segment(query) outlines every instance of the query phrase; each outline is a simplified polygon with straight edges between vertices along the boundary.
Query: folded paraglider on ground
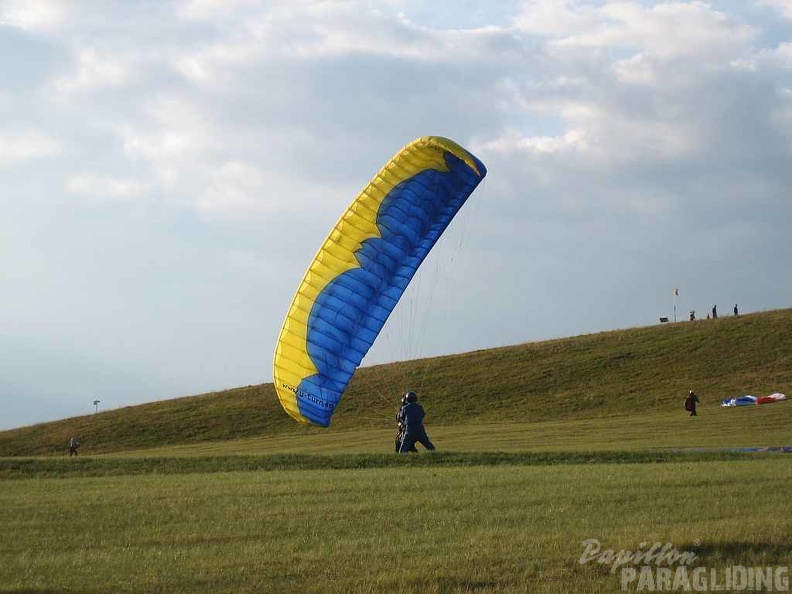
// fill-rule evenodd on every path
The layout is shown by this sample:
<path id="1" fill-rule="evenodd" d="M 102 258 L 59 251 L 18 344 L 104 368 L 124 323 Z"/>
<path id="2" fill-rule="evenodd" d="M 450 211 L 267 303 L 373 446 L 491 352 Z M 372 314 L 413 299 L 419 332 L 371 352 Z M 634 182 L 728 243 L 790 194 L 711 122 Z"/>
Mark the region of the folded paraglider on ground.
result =
<path id="1" fill-rule="evenodd" d="M 721 406 L 728 407 L 735 407 L 756 405 L 774 403 L 783 401 L 787 399 L 785 394 L 777 392 L 766 396 L 759 397 L 751 395 L 746 395 L 738 397 L 726 399 L 721 402 Z"/>

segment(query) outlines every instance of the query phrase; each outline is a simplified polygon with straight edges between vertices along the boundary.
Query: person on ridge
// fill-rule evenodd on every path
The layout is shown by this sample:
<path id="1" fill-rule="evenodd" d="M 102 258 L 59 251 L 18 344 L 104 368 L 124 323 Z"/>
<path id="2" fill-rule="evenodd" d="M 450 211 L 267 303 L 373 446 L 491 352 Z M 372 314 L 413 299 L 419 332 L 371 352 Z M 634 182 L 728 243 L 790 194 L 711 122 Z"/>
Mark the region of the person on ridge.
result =
<path id="1" fill-rule="evenodd" d="M 689 394 L 685 400 L 684 404 L 685 410 L 690 412 L 690 416 L 697 416 L 696 407 L 697 403 L 699 403 L 699 399 L 692 389 L 691 391 L 690 389 Z"/>
<path id="2" fill-rule="evenodd" d="M 73 436 L 70 440 L 69 447 L 69 457 L 74 456 L 78 456 L 78 449 L 80 445 L 80 442 L 75 438 Z"/>
<path id="3" fill-rule="evenodd" d="M 406 403 L 401 410 L 399 414 L 400 419 L 404 426 L 401 444 L 398 453 L 417 452 L 416 443 L 420 443 L 428 450 L 434 450 L 436 449 L 430 440 L 423 425 L 423 420 L 425 416 L 425 412 L 422 406 L 417 402 L 418 398 L 415 392 L 409 391 L 405 396 Z"/>

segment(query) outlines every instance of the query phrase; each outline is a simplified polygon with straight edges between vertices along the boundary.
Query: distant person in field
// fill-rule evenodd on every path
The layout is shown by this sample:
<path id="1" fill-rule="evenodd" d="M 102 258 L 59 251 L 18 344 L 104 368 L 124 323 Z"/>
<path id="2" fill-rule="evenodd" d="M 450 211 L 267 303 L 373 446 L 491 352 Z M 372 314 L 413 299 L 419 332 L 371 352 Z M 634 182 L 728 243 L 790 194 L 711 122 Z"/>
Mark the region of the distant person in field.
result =
<path id="1" fill-rule="evenodd" d="M 418 398 L 415 392 L 410 391 L 405 396 L 406 403 L 401 410 L 399 414 L 400 420 L 404 426 L 402 440 L 399 449 L 399 453 L 417 452 L 416 443 L 420 443 L 428 450 L 434 450 L 436 449 L 430 440 L 423 425 L 423 420 L 425 416 L 425 412 L 422 406 L 418 402 Z"/>
<path id="2" fill-rule="evenodd" d="M 713 305 L 712 310 L 712 319 L 717 319 L 717 305 Z"/>
<path id="3" fill-rule="evenodd" d="M 733 312 L 735 317 L 739 316 L 738 315 L 738 306 L 736 303 L 734 306 Z"/>
<path id="4" fill-rule="evenodd" d="M 70 440 L 69 447 L 69 456 L 77 456 L 78 454 L 78 449 L 80 446 L 80 442 L 75 438 L 73 436 Z"/>
<path id="5" fill-rule="evenodd" d="M 684 403 L 685 410 L 691 414 L 688 416 L 697 416 L 696 410 L 699 399 L 693 390 L 689 390 L 689 393 Z"/>
<path id="6" fill-rule="evenodd" d="M 405 425 L 403 419 L 403 411 L 407 403 L 407 393 L 402 396 L 399 410 L 396 415 L 397 429 L 397 434 L 395 444 L 395 452 L 399 454 L 404 435 L 404 431 Z"/>
<path id="7" fill-rule="evenodd" d="M 691 321 L 695 321 L 696 319 L 694 310 L 690 310 L 689 315 L 689 320 Z"/>

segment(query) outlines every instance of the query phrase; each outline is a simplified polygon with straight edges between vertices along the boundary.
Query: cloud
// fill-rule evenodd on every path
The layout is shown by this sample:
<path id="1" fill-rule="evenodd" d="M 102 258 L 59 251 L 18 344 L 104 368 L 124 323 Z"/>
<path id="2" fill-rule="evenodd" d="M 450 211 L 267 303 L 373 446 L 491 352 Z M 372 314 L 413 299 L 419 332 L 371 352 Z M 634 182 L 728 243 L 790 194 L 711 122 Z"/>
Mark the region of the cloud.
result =
<path id="1" fill-rule="evenodd" d="M 197 201 L 197 206 L 200 211 L 211 213 L 236 213 L 241 216 L 256 212 L 271 211 L 276 207 L 277 202 L 267 198 L 268 190 L 265 179 L 257 167 L 239 161 L 230 161 L 223 164 L 209 172 L 208 179 L 208 186 Z"/>
<path id="2" fill-rule="evenodd" d="M 141 115 L 117 126 L 114 131 L 124 155 L 132 163 L 167 195 L 176 200 L 195 198 L 195 181 L 204 177 L 205 169 L 211 166 L 213 153 L 222 152 L 222 138 L 213 132 L 211 124 L 211 114 L 192 101 L 165 95 L 141 101 Z"/>
<path id="3" fill-rule="evenodd" d="M 127 200 L 141 196 L 145 190 L 145 184 L 138 180 L 132 179 L 121 179 L 113 177 L 88 174 L 84 174 L 73 177 L 66 182 L 66 192 L 84 195 L 102 201 L 110 201 Z"/>
<path id="4" fill-rule="evenodd" d="M 130 180 L 128 170 L 134 170 L 138 185 L 168 204 L 195 209 L 202 216 L 232 220 L 270 216 L 285 208 L 281 196 L 290 195 L 294 201 L 321 200 L 337 191 L 353 195 L 367 179 L 357 174 L 374 146 L 383 160 L 410 138 L 431 131 L 474 140 L 483 150 L 548 158 L 569 155 L 579 167 L 611 162 L 692 158 L 708 149 L 702 132 L 715 125 L 716 116 L 697 109 L 695 97 L 720 80 L 720 70 L 737 70 L 740 59 L 753 58 L 749 44 L 756 32 L 728 14 L 703 3 L 571 2 L 536 0 L 525 3 L 511 26 L 465 30 L 429 28 L 388 10 L 362 9 L 357 2 L 258 2 L 239 0 L 227 12 L 213 0 L 194 0 L 162 14 L 164 30 L 184 27 L 209 36 L 174 35 L 172 43 L 149 46 L 147 55 L 97 50 L 107 44 L 98 38 L 93 48 L 77 49 L 78 62 L 72 75 L 57 79 L 58 89 L 92 96 L 104 88 L 124 88 L 130 107 L 106 118 L 127 165 L 116 172 L 82 173 L 94 180 Z M 333 146 L 346 146 L 344 159 L 335 154 Z M 409 131 L 397 115 L 409 113 Z M 723 107 L 718 117 L 728 117 L 731 108 Z M 145 62 L 147 78 L 138 76 Z"/>
<path id="5" fill-rule="evenodd" d="M 55 91 L 59 93 L 72 93 L 97 89 L 107 87 L 122 87 L 131 83 L 132 75 L 128 58 L 115 54 L 102 52 L 96 49 L 91 48 L 81 50 L 77 57 L 76 71 L 70 75 L 56 79 L 53 84 Z"/>
<path id="6" fill-rule="evenodd" d="M 514 19 L 515 26 L 520 30 L 546 37 L 562 38 L 582 34 L 595 28 L 599 28 L 601 19 L 596 8 L 567 0 L 528 0 L 523 3 L 521 11 Z"/>
<path id="7" fill-rule="evenodd" d="M 341 1 L 332 2 L 280 1 L 272 3 L 269 10 L 252 15 L 230 35 L 222 36 L 212 44 L 193 48 L 172 57 L 174 69 L 192 82 L 217 85 L 227 80 L 228 68 L 242 68 L 257 64 L 284 62 L 297 66 L 316 60 L 330 60 L 348 56 L 382 57 L 424 62 L 481 63 L 483 49 L 500 44 L 508 46 L 508 35 L 495 27 L 472 30 L 440 30 L 417 26 L 404 19 L 370 8 L 362 8 L 359 2 Z M 213 2 L 200 2 L 202 8 L 211 12 L 218 6 Z"/>
<path id="8" fill-rule="evenodd" d="M 499 153 L 507 153 L 515 151 L 527 151 L 538 154 L 549 154 L 583 150 L 587 149 L 586 137 L 584 132 L 580 130 L 570 130 L 559 136 L 544 136 L 522 137 L 517 133 L 512 131 L 497 139 L 486 142 L 482 146 L 483 150 Z"/>
<path id="9" fill-rule="evenodd" d="M 55 156 L 60 154 L 62 150 L 60 142 L 54 138 L 45 134 L 31 130 L 15 134 L 0 135 L 0 162 L 7 161 L 17 161 Z"/>
<path id="10" fill-rule="evenodd" d="M 63 15 L 61 5 L 54 0 L 37 0 L 33 2 L 29 0 L 6 0 L 0 6 L 0 24 L 17 28 L 27 31 L 46 31 L 51 30 L 61 24 Z"/>
<path id="11" fill-rule="evenodd" d="M 600 48 L 618 48 L 637 51 L 666 58 L 689 56 L 700 60 L 721 59 L 725 53 L 732 54 L 753 39 L 755 32 L 750 26 L 732 20 L 725 14 L 702 2 L 666 2 L 647 7 L 637 2 L 603 2 L 600 6 L 579 5 L 568 0 L 533 0 L 525 3 L 522 13 L 514 20 L 517 28 L 551 39 L 551 44 L 561 47 Z"/>
<path id="12" fill-rule="evenodd" d="M 176 9 L 176 14 L 177 18 L 188 20 L 216 22 L 219 19 L 229 18 L 229 15 L 238 15 L 240 11 L 250 7 L 252 9 L 257 8 L 261 9 L 261 4 L 260 0 L 186 0 L 177 4 Z"/>
<path id="13" fill-rule="evenodd" d="M 792 20 L 792 4 L 787 0 L 756 0 L 756 3 L 760 6 L 766 6 L 771 7 L 778 11 L 783 17 L 789 20 Z"/>
<path id="14" fill-rule="evenodd" d="M 754 59 L 746 62 L 749 68 L 754 69 L 757 64 L 764 65 L 771 68 L 778 68 L 788 70 L 792 70 L 792 42 L 783 42 L 773 49 L 764 49 L 757 53 Z"/>
<path id="15" fill-rule="evenodd" d="M 612 66 L 612 70 L 615 75 L 621 82 L 629 84 L 652 85 L 657 82 L 657 73 L 652 60 L 647 59 L 644 55 L 639 53 L 629 58 L 615 61 Z"/>
<path id="16" fill-rule="evenodd" d="M 606 162 L 691 158 L 709 149 L 703 131 L 716 128 L 715 119 L 733 113 L 727 105 L 711 114 L 697 109 L 697 95 L 722 79 L 721 70 L 750 70 L 739 65 L 754 57 L 750 44 L 757 32 L 733 16 L 704 3 L 574 2 L 535 0 L 525 3 L 510 26 L 464 30 L 426 27 L 388 9 L 365 9 L 355 2 L 259 2 L 239 0 L 230 6 L 211 0 L 193 0 L 162 14 L 162 30 L 186 30 L 167 44 L 151 45 L 145 55 L 96 49 L 108 44 L 98 37 L 91 48 L 75 48 L 78 58 L 73 74 L 56 79 L 58 89 L 90 97 L 107 88 L 126 89 L 115 114 L 105 114 L 106 127 L 113 131 L 122 162 L 114 172 L 84 172 L 76 180 L 129 180 L 133 170 L 138 184 L 167 203 L 195 209 L 204 217 L 242 220 L 247 216 L 269 216 L 283 208 L 281 195 L 306 201 L 312 192 L 322 201 L 329 187 L 352 196 L 367 179 L 353 174 L 366 166 L 364 160 L 375 147 L 382 160 L 415 135 L 437 132 L 472 141 L 486 151 L 548 157 L 570 155 L 580 167 Z M 346 146 L 344 159 L 335 154 L 334 146 Z M 774 60 L 782 60 L 784 47 L 778 47 Z M 403 122 L 397 113 L 411 114 Z"/>

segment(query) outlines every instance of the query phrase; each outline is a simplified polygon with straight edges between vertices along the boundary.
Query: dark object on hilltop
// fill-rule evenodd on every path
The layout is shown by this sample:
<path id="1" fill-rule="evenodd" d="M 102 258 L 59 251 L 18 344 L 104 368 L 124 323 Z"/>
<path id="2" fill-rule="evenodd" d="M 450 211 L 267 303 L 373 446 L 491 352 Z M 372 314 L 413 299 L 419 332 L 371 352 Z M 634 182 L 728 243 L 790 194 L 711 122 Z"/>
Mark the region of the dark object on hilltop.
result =
<path id="1" fill-rule="evenodd" d="M 80 447 L 80 443 L 76 438 L 72 438 L 70 439 L 69 448 L 69 456 L 77 456 L 78 454 L 78 448 Z"/>

